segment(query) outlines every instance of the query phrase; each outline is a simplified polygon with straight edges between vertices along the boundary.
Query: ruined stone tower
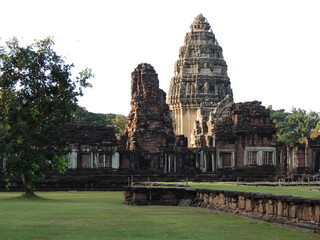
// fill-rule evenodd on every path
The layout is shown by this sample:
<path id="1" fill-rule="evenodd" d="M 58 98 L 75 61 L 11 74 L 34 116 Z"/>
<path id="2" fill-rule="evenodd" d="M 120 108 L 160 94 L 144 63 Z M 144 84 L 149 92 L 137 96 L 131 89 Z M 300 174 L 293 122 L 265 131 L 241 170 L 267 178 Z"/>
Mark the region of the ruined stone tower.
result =
<path id="1" fill-rule="evenodd" d="M 191 26 L 191 32 L 187 33 L 185 37 L 184 44 L 180 49 L 179 58 L 175 65 L 175 74 L 170 83 L 168 102 L 173 115 L 175 135 L 185 135 L 188 139 L 188 146 L 196 146 L 194 143 L 200 128 L 203 134 L 212 135 L 208 131 L 207 123 L 213 115 L 219 103 L 223 101 L 225 106 L 229 103 L 233 103 L 233 94 L 230 84 L 230 80 L 227 74 L 227 65 L 223 57 L 222 50 L 217 41 L 206 18 L 199 14 L 195 19 Z M 206 142 L 204 145 L 208 145 Z"/>
<path id="2" fill-rule="evenodd" d="M 128 150 L 143 151 L 147 151 L 151 153 L 160 152 L 160 148 L 168 148 L 173 147 L 175 140 L 172 124 L 172 120 L 170 116 L 169 108 L 166 102 L 166 95 L 164 91 L 159 88 L 159 83 L 158 76 L 152 65 L 144 63 L 140 63 L 131 74 L 131 110 L 128 119 L 128 126 L 124 135 L 125 139 L 125 148 Z"/>

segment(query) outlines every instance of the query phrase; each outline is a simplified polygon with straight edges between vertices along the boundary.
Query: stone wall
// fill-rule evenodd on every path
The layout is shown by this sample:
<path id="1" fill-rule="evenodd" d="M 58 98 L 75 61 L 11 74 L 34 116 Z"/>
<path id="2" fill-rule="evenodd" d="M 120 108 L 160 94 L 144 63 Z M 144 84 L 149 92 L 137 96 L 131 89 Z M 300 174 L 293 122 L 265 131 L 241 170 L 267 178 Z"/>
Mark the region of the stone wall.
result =
<path id="1" fill-rule="evenodd" d="M 66 125 L 65 129 L 66 133 L 66 139 L 68 146 L 68 158 L 69 168 L 87 168 L 112 167 L 112 162 L 114 163 L 116 159 L 116 154 L 118 143 L 113 126 L 103 126 L 81 125 Z"/>
<path id="2" fill-rule="evenodd" d="M 276 165 L 276 129 L 270 117 L 269 110 L 264 107 L 259 101 L 251 101 L 253 102 L 236 103 L 231 106 L 227 115 L 217 119 L 215 123 L 214 133 L 215 139 L 215 146 L 218 152 L 218 168 L 233 167 L 242 168 L 248 166 Z"/>
<path id="3" fill-rule="evenodd" d="M 309 150 L 309 158 L 308 167 L 310 168 L 311 172 L 319 173 L 320 171 L 320 129 L 312 134 L 311 135 L 309 139 L 308 138 L 307 146 Z"/>
<path id="4" fill-rule="evenodd" d="M 265 194 L 249 192 L 228 191 L 224 190 L 204 189 L 178 188 L 163 188 L 141 187 L 128 187 L 124 194 L 126 204 L 135 205 L 170 205 L 177 206 L 188 199 L 191 206 L 216 209 L 270 222 L 292 225 L 308 228 L 318 232 L 320 228 L 320 199 L 310 199 L 288 196 L 277 196 L 270 194 Z"/>

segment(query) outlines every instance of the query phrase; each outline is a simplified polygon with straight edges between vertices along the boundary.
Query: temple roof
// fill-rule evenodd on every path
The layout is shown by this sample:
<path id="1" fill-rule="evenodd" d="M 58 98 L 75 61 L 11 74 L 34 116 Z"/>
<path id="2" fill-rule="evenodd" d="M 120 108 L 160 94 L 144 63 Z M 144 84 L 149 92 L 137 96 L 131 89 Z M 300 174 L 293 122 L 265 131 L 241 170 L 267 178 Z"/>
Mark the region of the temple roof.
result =
<path id="1" fill-rule="evenodd" d="M 196 31 L 204 31 L 202 30 L 208 31 L 212 28 L 211 27 L 206 18 L 200 13 L 201 14 L 198 14 L 191 26 L 190 25 L 191 30 Z"/>

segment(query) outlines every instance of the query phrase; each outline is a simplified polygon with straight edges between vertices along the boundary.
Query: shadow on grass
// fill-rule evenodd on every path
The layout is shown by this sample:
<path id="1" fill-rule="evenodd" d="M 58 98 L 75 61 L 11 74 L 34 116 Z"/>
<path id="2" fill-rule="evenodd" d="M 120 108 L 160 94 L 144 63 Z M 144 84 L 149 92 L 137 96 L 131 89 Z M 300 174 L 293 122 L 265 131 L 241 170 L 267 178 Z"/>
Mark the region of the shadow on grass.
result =
<path id="1" fill-rule="evenodd" d="M 0 201 L 52 201 L 56 202 L 61 200 L 60 199 L 56 199 L 50 198 L 42 197 L 38 195 L 26 196 L 25 193 L 23 193 L 17 196 L 9 196 L 4 198 L 0 198 Z"/>

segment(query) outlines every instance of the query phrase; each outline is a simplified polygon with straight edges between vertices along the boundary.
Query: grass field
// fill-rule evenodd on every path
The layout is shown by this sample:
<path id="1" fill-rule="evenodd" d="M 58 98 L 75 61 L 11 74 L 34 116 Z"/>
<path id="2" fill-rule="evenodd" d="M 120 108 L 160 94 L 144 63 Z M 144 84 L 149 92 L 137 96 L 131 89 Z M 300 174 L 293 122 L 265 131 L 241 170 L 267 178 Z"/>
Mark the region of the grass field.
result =
<path id="1" fill-rule="evenodd" d="M 243 191 L 247 192 L 251 192 L 270 193 L 276 195 L 290 195 L 298 197 L 311 198 L 320 198 L 320 186 L 307 186 L 309 185 L 301 186 L 251 186 L 239 185 L 235 182 L 215 182 L 211 183 L 205 182 L 201 183 L 197 182 L 188 182 L 188 186 L 194 188 L 208 188 L 220 190 Z M 172 183 L 162 183 L 165 184 L 185 184 L 182 182 L 178 182 Z"/>
<path id="2" fill-rule="evenodd" d="M 244 239 L 249 240 L 253 239 L 266 240 L 288 239 L 293 240 L 307 240 L 320 239 L 320 235 L 301 232 L 291 229 L 245 218 L 239 217 L 216 211 L 199 208 L 191 208 L 160 206 L 128 206 L 123 203 L 123 192 L 42 192 L 37 194 L 42 198 L 31 200 L 19 197 L 19 193 L 0 193 L 0 240 L 23 239 L 87 239 L 161 239 L 198 239 L 231 240 Z"/>

